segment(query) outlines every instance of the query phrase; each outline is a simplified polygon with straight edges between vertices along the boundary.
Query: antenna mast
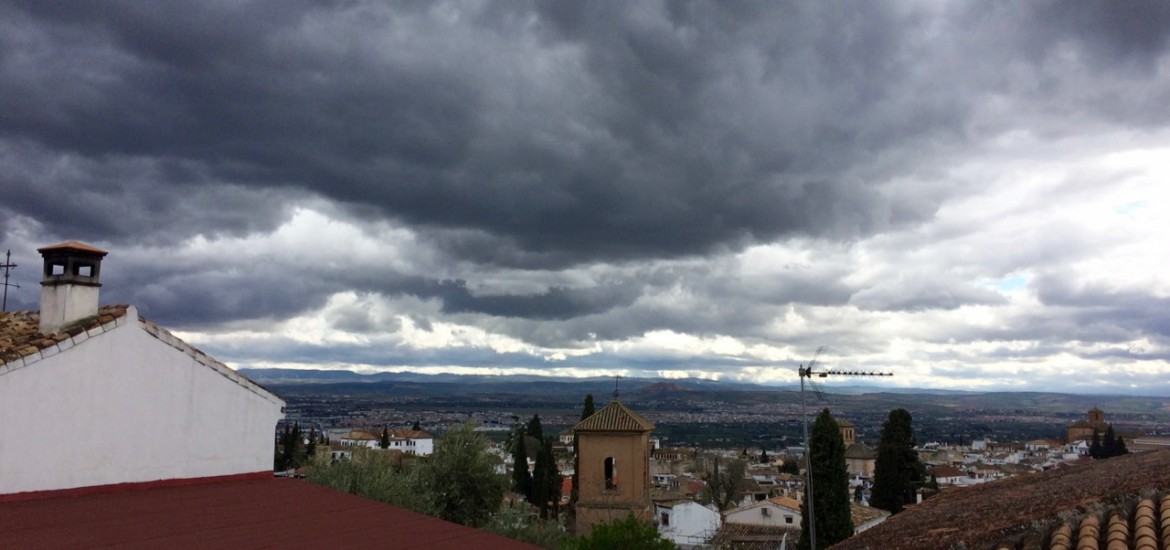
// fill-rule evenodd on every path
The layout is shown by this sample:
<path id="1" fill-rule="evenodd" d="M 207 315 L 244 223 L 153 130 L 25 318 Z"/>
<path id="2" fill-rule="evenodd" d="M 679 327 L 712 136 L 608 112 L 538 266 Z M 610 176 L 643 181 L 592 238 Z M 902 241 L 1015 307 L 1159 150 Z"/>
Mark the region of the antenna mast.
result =
<path id="1" fill-rule="evenodd" d="M 0 264 L 0 268 L 4 269 L 3 296 L 2 306 L 0 306 L 0 311 L 7 312 L 7 295 L 9 286 L 19 289 L 19 285 L 9 283 L 9 273 L 12 268 L 18 267 L 17 264 L 11 263 L 11 252 L 9 248 L 6 254 L 6 258 L 4 264 Z"/>
<path id="2" fill-rule="evenodd" d="M 809 534 L 810 548 L 815 550 L 817 546 L 816 539 L 814 493 L 812 470 L 813 465 L 808 427 L 805 393 L 805 379 L 809 378 L 809 386 L 815 388 L 812 384 L 812 377 L 824 378 L 831 375 L 840 376 L 892 376 L 892 373 L 867 372 L 859 371 L 814 371 L 818 358 L 826 350 L 825 346 L 819 346 L 806 367 L 802 364 L 798 368 L 798 374 L 801 384 L 801 406 L 806 464 L 806 478 Z"/>

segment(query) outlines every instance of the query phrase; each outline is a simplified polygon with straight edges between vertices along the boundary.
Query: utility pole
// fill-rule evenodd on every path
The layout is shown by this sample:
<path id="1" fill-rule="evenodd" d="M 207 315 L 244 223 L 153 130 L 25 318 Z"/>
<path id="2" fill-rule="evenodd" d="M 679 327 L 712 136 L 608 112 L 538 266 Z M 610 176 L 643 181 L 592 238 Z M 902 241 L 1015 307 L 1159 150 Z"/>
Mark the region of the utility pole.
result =
<path id="1" fill-rule="evenodd" d="M 9 248 L 6 254 L 6 258 L 4 264 L 0 264 L 0 268 L 4 269 L 3 295 L 2 306 L 0 306 L 0 311 L 7 312 L 7 295 L 9 287 L 20 288 L 19 285 L 9 283 L 9 273 L 12 268 L 19 267 L 15 264 L 11 263 L 11 252 Z"/>
<path id="2" fill-rule="evenodd" d="M 811 377 L 824 378 L 831 375 L 840 376 L 892 376 L 892 373 L 865 372 L 859 371 L 813 371 L 818 358 L 825 350 L 825 346 L 819 346 L 806 368 L 803 364 L 798 367 L 798 373 L 801 383 L 801 409 L 803 424 L 804 446 L 804 453 L 806 465 L 806 477 L 809 537 L 811 550 L 817 550 L 816 538 L 814 492 L 812 471 L 813 467 L 806 406 L 805 391 L 805 381 L 807 377 L 809 386 L 821 396 L 820 392 L 812 383 Z"/>

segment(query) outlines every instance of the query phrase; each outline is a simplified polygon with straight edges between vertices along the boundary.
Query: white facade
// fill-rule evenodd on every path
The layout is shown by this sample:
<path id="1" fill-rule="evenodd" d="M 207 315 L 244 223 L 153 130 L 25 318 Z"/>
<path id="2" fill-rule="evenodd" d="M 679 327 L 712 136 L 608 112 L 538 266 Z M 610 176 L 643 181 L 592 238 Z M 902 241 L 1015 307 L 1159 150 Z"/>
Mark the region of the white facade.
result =
<path id="1" fill-rule="evenodd" d="M 685 501 L 672 504 L 656 504 L 655 511 L 659 534 L 665 539 L 670 540 L 680 547 L 688 547 L 707 543 L 714 535 L 720 526 L 720 514 L 713 510 L 693 501 Z"/>
<path id="2" fill-rule="evenodd" d="M 731 510 L 726 513 L 724 519 L 725 523 L 731 523 L 778 527 L 799 528 L 801 520 L 799 503 L 785 497 L 778 497 Z M 778 499 L 785 499 L 789 506 L 778 505 Z"/>
<path id="3" fill-rule="evenodd" d="M 139 319 L 136 309 L 130 306 L 123 316 L 0 367 L 0 494 L 53 490 L 113 484 L 262 473 L 273 470 L 273 430 L 283 414 L 283 401 L 220 363 L 183 343 L 166 331 Z"/>

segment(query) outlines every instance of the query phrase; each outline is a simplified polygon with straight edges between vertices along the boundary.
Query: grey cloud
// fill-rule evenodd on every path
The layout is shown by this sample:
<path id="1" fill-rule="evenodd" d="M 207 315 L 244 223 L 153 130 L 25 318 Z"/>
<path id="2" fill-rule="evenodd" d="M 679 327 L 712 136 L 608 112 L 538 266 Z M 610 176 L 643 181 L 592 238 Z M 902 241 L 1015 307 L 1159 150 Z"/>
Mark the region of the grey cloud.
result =
<path id="1" fill-rule="evenodd" d="M 744 15 L 717 4 L 696 4 L 659 13 L 649 7 L 620 5 L 575 14 L 571 28 L 554 13 L 545 13 L 531 31 L 517 26 L 528 14 L 492 4 L 465 28 L 452 29 L 426 10 L 392 12 L 379 5 L 355 3 L 336 11 L 268 4 L 228 9 L 213 5 L 185 6 L 182 15 L 131 3 L 56 9 L 33 3 L 16 10 L 24 33 L 7 26 L 10 50 L 1 87 L 12 100 L 0 112 L 5 134 L 81 157 L 149 157 L 194 164 L 211 177 L 253 187 L 304 189 L 426 227 L 470 229 L 542 256 L 525 259 L 560 263 L 689 254 L 789 234 L 860 235 L 917 219 L 931 210 L 902 210 L 871 183 L 839 178 L 839 168 L 861 163 L 893 135 L 910 138 L 956 122 L 951 115 L 915 126 L 882 112 L 900 78 L 899 36 L 883 26 L 897 23 L 882 10 L 785 9 Z M 588 96 L 543 97 L 540 89 L 571 95 L 565 85 L 526 71 L 524 58 L 544 51 L 506 41 L 512 32 L 534 40 L 537 48 L 578 49 L 585 64 L 556 74 L 590 92 Z M 87 72 L 51 64 L 25 67 L 22 56 L 67 58 L 80 49 L 89 53 Z M 819 28 L 848 25 L 850 38 L 807 42 L 811 32 L 798 17 L 810 16 Z M 526 258 L 479 254 L 485 262 L 516 262 Z"/>

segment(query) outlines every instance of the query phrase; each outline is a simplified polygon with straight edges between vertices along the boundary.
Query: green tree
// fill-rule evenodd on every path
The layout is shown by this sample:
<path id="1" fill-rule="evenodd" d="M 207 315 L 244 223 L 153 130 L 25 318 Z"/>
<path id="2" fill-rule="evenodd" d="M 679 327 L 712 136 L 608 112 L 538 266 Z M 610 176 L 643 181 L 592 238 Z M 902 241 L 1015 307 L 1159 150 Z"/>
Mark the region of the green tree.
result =
<path id="1" fill-rule="evenodd" d="M 812 519 L 815 523 L 816 539 L 816 550 L 826 548 L 851 536 L 853 530 L 849 503 L 848 476 L 844 453 L 844 443 L 838 425 L 826 407 L 818 416 L 814 423 L 807 452 L 809 457 L 808 465 L 812 486 L 813 510 Z M 805 505 L 810 501 L 809 488 L 806 483 L 806 494 L 801 516 L 801 531 L 798 548 L 806 550 L 812 548 L 809 527 L 810 516 Z"/>
<path id="2" fill-rule="evenodd" d="M 567 513 L 571 521 L 575 520 L 575 505 L 578 499 L 579 483 L 577 473 L 580 467 L 577 453 L 579 440 L 575 432 L 573 433 L 574 472 L 571 478 L 571 485 L 568 511 Z M 584 421 L 595 413 L 593 394 L 586 394 L 580 419 Z"/>
<path id="3" fill-rule="evenodd" d="M 631 514 L 624 519 L 601 523 L 594 525 L 591 535 L 567 541 L 563 547 L 566 550 L 672 550 L 677 547 L 670 541 L 661 538 L 657 530 L 652 524 L 640 520 Z"/>
<path id="4" fill-rule="evenodd" d="M 800 467 L 799 463 L 795 460 L 791 459 L 786 459 L 779 468 L 779 473 L 787 473 L 793 475 L 800 475 Z"/>
<path id="5" fill-rule="evenodd" d="M 315 427 L 311 427 L 308 438 L 308 443 L 305 449 L 307 460 L 311 460 L 316 454 L 317 442 L 318 436 L 315 431 Z"/>
<path id="6" fill-rule="evenodd" d="M 324 455 L 314 457 L 309 464 L 307 479 L 311 482 L 341 491 L 426 514 L 434 514 L 434 508 L 429 496 L 422 486 L 415 472 L 402 466 L 401 457 L 390 454 L 377 452 L 365 447 L 356 447 L 351 459 L 332 462 Z"/>
<path id="7" fill-rule="evenodd" d="M 552 438 L 546 438 L 543 443 L 537 455 L 533 476 L 533 502 L 538 508 L 541 519 L 548 519 L 557 517 L 559 513 L 559 502 L 561 494 L 561 478 L 556 463 L 552 448 Z"/>
<path id="8" fill-rule="evenodd" d="M 390 444 L 390 439 L 388 429 L 387 427 L 384 427 L 379 440 L 379 446 L 381 449 L 385 449 L 389 448 Z"/>
<path id="9" fill-rule="evenodd" d="M 1118 436 L 1116 440 L 1115 452 L 1114 456 L 1119 456 L 1124 455 L 1129 453 L 1126 443 L 1122 437 Z"/>
<path id="10" fill-rule="evenodd" d="M 277 471 L 283 471 L 297 468 L 301 466 L 306 462 L 307 456 L 304 446 L 303 435 L 298 423 L 294 423 L 294 426 L 285 425 L 285 430 L 279 440 L 279 451 L 275 459 L 274 468 Z"/>
<path id="11" fill-rule="evenodd" d="M 421 431 L 421 426 L 419 420 L 415 420 L 413 424 L 411 429 L 414 431 Z"/>
<path id="12" fill-rule="evenodd" d="M 549 550 L 556 550 L 561 548 L 566 538 L 566 534 L 557 522 L 541 520 L 527 505 L 520 505 L 502 508 L 499 512 L 492 516 L 491 520 L 481 528 L 485 530 L 508 538 L 537 546 Z"/>
<path id="13" fill-rule="evenodd" d="M 1117 447 L 1116 443 L 1117 437 L 1112 424 L 1108 424 L 1105 433 L 1102 443 L 1101 453 L 1103 458 L 1108 458 L 1116 456 Z"/>
<path id="14" fill-rule="evenodd" d="M 909 412 L 900 408 L 890 412 L 887 420 L 883 425 L 875 466 L 874 481 L 870 502 L 871 506 L 896 514 L 901 512 L 907 504 L 915 502 L 916 498 L 915 491 L 923 483 L 924 469 L 915 450 L 916 443 L 913 435 L 912 418 Z"/>
<path id="15" fill-rule="evenodd" d="M 477 527 L 487 522 L 492 514 L 498 510 L 508 485 L 507 477 L 495 472 L 499 460 L 489 452 L 487 441 L 469 424 L 463 424 L 448 431 L 443 438 L 436 443 L 433 454 L 420 464 L 418 474 L 421 482 L 433 501 L 435 514 L 442 519 L 469 526 Z"/>
<path id="16" fill-rule="evenodd" d="M 590 417 L 595 413 L 594 399 L 592 393 L 586 395 L 584 402 L 583 410 L 581 416 L 580 420 L 584 420 Z"/>
<path id="17" fill-rule="evenodd" d="M 526 435 L 535 438 L 539 441 L 542 441 L 544 437 L 540 419 L 538 414 L 534 414 L 533 418 L 527 423 Z"/>
<path id="18" fill-rule="evenodd" d="M 760 454 L 759 461 L 760 464 L 767 464 L 770 462 L 769 457 L 766 451 L 766 449 L 762 449 Z"/>
<path id="19" fill-rule="evenodd" d="M 533 493 L 533 486 L 532 477 L 529 471 L 524 432 L 521 431 L 519 435 L 513 438 L 512 447 L 513 470 L 512 471 L 512 487 L 515 492 L 521 495 L 527 500 L 531 500 Z"/>
<path id="20" fill-rule="evenodd" d="M 705 474 L 707 485 L 711 500 L 721 512 L 732 507 L 738 502 L 739 490 L 743 483 L 746 475 L 746 462 L 737 459 L 730 461 L 725 467 L 721 468 L 719 456 L 715 456 Z"/>

